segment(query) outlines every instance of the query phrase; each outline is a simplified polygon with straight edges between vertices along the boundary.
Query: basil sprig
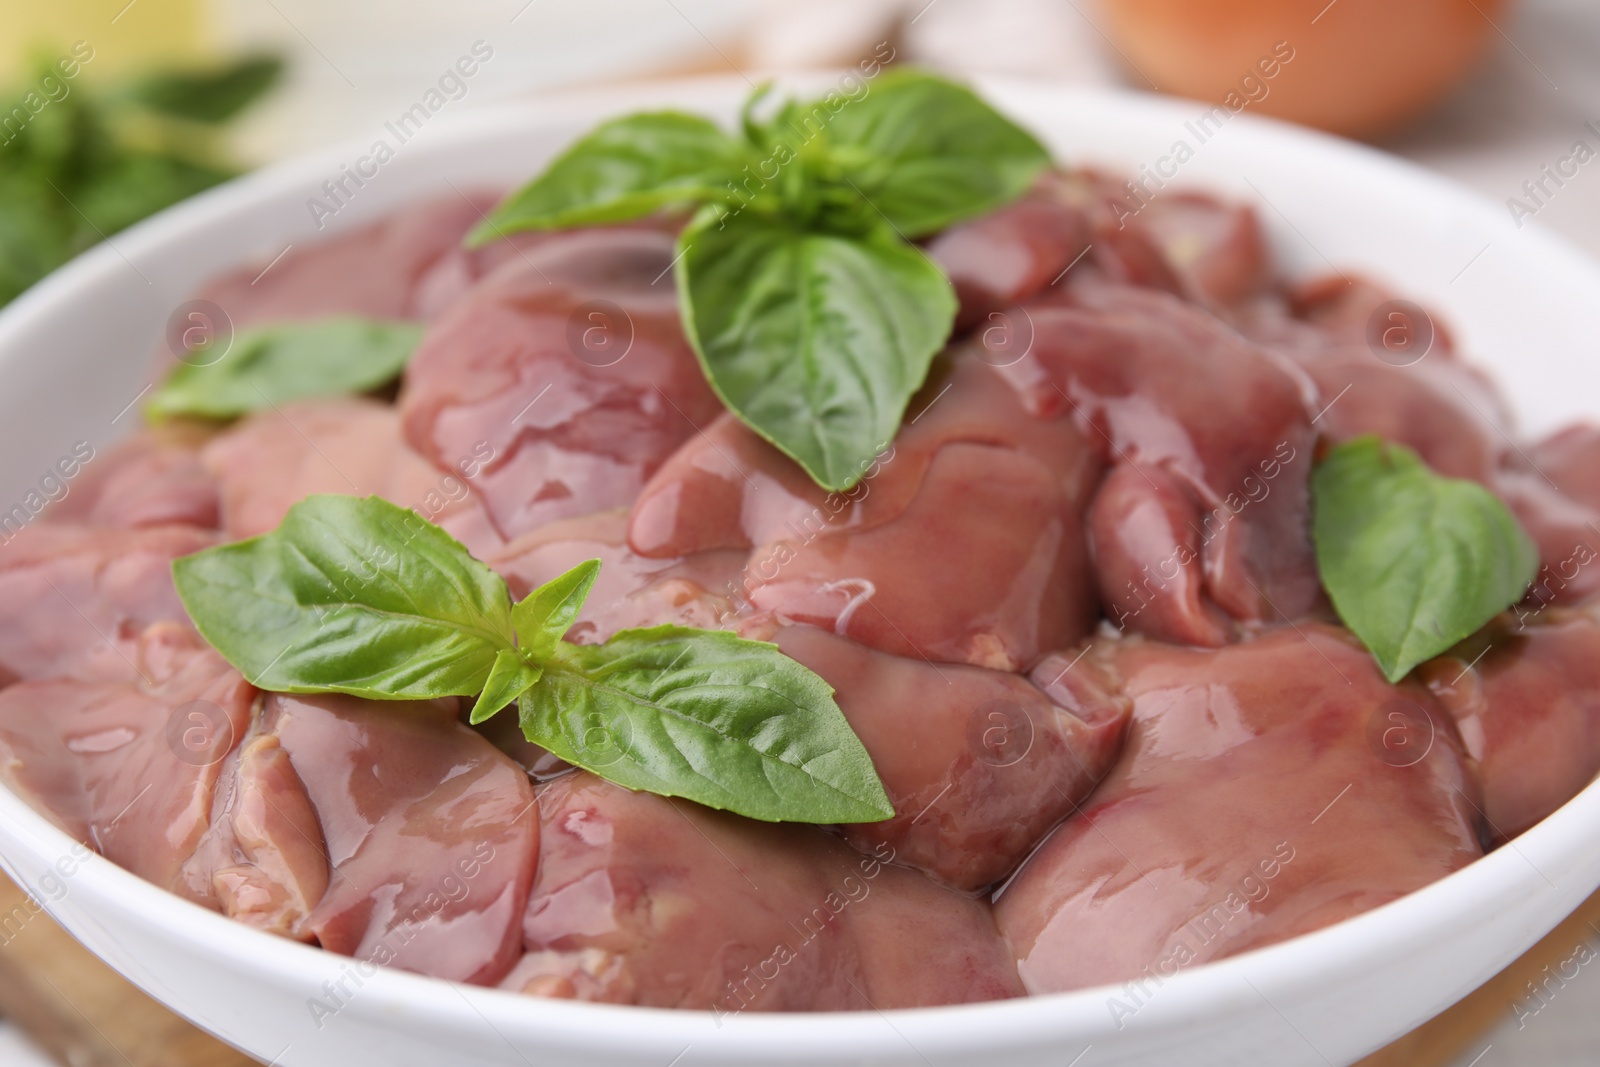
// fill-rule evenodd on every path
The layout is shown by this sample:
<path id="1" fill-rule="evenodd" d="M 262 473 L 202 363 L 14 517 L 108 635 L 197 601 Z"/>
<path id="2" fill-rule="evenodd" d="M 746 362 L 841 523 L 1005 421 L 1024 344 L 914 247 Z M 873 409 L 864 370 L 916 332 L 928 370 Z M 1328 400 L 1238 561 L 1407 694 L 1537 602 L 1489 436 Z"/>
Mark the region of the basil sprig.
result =
<path id="1" fill-rule="evenodd" d="M 704 119 L 675 112 L 640 113 L 603 124 L 556 159 L 541 175 L 506 199 L 468 238 L 474 246 L 515 231 L 621 221 L 669 207 L 700 207 L 679 238 L 675 270 L 684 329 L 717 396 L 748 426 L 799 463 L 824 489 L 848 490 L 895 432 L 954 321 L 956 301 L 948 278 L 911 240 L 998 207 L 1024 192 L 1050 160 L 1039 142 L 963 87 L 920 71 L 898 68 L 864 85 L 861 94 L 782 104 L 766 120 L 757 117 L 764 89 L 748 101 L 737 136 Z"/>
<path id="2" fill-rule="evenodd" d="M 377 388 L 398 377 L 420 341 L 424 327 L 419 323 L 365 319 L 354 316 L 335 316 L 321 319 L 274 324 L 241 331 L 228 348 L 210 360 L 204 347 L 193 352 L 192 361 L 180 364 L 152 394 L 145 409 L 151 419 L 180 416 L 229 419 L 277 404 L 312 396 L 360 393 Z"/>
<path id="3" fill-rule="evenodd" d="M 1538 570 L 1538 548 L 1504 504 L 1481 484 L 1436 475 L 1411 449 L 1367 435 L 1333 448 L 1312 476 L 1313 534 L 1321 579 L 1340 618 L 1366 645 L 1390 682 L 1397 682 L 1418 664 L 1449 649 L 1522 597 Z"/>
<path id="4" fill-rule="evenodd" d="M 172 564 L 177 589 L 197 629 L 253 684 L 273 692 L 344 693 L 383 701 L 477 695 L 470 719 L 479 723 L 515 701 L 525 737 L 570 762 L 629 788 L 689 799 L 761 820 L 830 823 L 878 821 L 894 815 L 870 758 L 838 708 L 828 683 L 768 643 L 671 625 L 620 632 L 599 646 L 564 641 L 600 570 L 597 559 L 580 564 L 513 604 L 503 579 L 437 526 L 382 499 L 323 495 L 305 498 L 268 534 L 180 558 Z"/>

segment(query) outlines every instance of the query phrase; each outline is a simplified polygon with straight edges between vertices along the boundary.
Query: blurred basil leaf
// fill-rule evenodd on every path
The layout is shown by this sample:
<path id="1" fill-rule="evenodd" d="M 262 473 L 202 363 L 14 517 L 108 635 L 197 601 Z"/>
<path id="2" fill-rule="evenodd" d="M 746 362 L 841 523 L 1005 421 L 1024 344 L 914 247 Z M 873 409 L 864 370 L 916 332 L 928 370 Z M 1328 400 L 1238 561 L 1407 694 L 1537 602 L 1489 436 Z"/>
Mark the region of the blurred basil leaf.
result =
<path id="1" fill-rule="evenodd" d="M 223 420 L 303 397 L 360 393 L 377 388 L 398 377 L 420 340 L 425 327 L 416 323 L 373 320 L 352 316 L 338 316 L 324 319 L 282 323 L 241 331 L 227 351 L 213 363 L 187 363 L 177 366 L 146 403 L 149 417 L 194 416 Z"/>
<path id="2" fill-rule="evenodd" d="M 0 306 L 12 299 L 69 256 L 72 243 L 73 227 L 55 212 L 50 201 L 56 195 L 49 189 L 12 173 L 0 172 Z"/>
<path id="3" fill-rule="evenodd" d="M 279 61 L 257 56 L 220 71 L 197 73 L 171 71 L 105 87 L 85 82 L 82 68 L 91 60 L 74 49 L 73 75 L 50 52 L 40 52 L 28 73 L 0 94 L 0 305 L 70 258 L 153 213 L 234 176 L 239 170 L 223 143 L 222 123 L 266 90 Z"/>
<path id="4" fill-rule="evenodd" d="M 262 54 L 242 57 L 220 68 L 208 70 L 168 70 L 144 76 L 127 87 L 128 98 L 141 106 L 170 117 L 209 124 L 228 121 L 259 100 L 278 84 L 284 69 L 283 59 L 273 55 Z"/>
<path id="5" fill-rule="evenodd" d="M 232 177 L 228 171 L 154 154 L 130 154 L 118 158 L 97 169 L 81 183 L 72 204 L 89 230 L 83 234 L 82 244 L 88 246 L 137 222 L 163 209 Z"/>

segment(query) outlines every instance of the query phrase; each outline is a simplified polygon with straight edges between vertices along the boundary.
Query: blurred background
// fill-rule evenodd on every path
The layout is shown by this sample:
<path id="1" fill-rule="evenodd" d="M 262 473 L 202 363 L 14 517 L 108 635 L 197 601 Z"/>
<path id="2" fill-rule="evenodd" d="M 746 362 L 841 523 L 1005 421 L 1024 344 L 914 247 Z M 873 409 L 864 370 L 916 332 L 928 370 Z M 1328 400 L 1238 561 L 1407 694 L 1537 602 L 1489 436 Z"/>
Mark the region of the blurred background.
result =
<path id="1" fill-rule="evenodd" d="M 416 101 L 454 60 L 480 40 L 493 54 L 449 108 L 454 115 L 506 97 L 590 83 L 685 73 L 756 72 L 842 65 L 889 40 L 898 58 L 959 74 L 986 74 L 1173 93 L 1221 102 L 1231 92 L 1251 110 L 1362 138 L 1450 175 L 1600 254 L 1600 182 L 1573 153 L 1579 140 L 1600 151 L 1600 8 L 1593 0 L 813 0 L 804 4 L 767 0 L 345 0 L 0 0 L 0 303 L 75 253 L 143 216 L 245 168 L 344 138 L 379 134 L 385 121 Z M 1282 40 L 1295 58 L 1270 80 L 1250 73 Z"/>
<path id="2" fill-rule="evenodd" d="M 905 0 L 451 0 L 0 0 L 0 304 L 67 259 L 156 210 L 251 167 L 342 139 L 375 136 L 479 41 L 492 52 L 449 109 L 455 115 L 510 97 L 601 82 L 690 74 L 774 72 L 850 64 L 887 40 L 900 60 L 963 75 L 992 75 L 1176 94 L 1217 102 L 1245 99 L 1249 110 L 1359 138 L 1448 175 L 1600 256 L 1600 60 L 1600 3 L 1595 0 Z M 245 1063 L 238 1055 L 190 1034 L 72 951 L 77 947 L 35 923 L 24 939 L 5 938 L 0 954 L 0 1067 L 58 1062 L 78 1067 Z M 1383 1063 L 1461 1067 L 1575 1067 L 1600 1062 L 1600 968 L 1587 968 L 1534 1016 L 1525 1009 L 1540 968 L 1531 965 L 1487 990 Z M 1560 935 L 1560 957 L 1600 936 L 1586 918 Z M 1267 80 L 1251 72 L 1281 41 L 1295 57 Z"/>

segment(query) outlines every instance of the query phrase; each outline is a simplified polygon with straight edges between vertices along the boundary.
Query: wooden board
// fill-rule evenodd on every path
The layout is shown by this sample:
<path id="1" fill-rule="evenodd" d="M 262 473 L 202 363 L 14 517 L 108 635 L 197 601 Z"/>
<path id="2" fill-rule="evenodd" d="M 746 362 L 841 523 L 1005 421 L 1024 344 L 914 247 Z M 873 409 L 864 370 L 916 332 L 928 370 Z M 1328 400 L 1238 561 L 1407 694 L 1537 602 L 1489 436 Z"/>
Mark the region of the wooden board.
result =
<path id="1" fill-rule="evenodd" d="M 99 961 L 41 911 L 35 911 L 14 884 L 0 876 L 0 1013 L 15 1023 L 64 1067 L 245 1067 L 255 1062 L 170 1013 Z M 1511 1006 L 1526 996 L 1527 984 L 1549 967 L 1569 958 L 1577 944 L 1593 940 L 1600 919 L 1599 892 L 1526 955 L 1453 1008 L 1406 1037 L 1361 1062 L 1357 1067 L 1446 1067 L 1481 1043 L 1489 1029 L 1510 1016 Z"/>
<path id="2" fill-rule="evenodd" d="M 92 955 L 28 899 L 14 883 L 0 875 L 0 1012 L 64 1067 L 247 1067 L 255 1062 L 166 1010 Z"/>

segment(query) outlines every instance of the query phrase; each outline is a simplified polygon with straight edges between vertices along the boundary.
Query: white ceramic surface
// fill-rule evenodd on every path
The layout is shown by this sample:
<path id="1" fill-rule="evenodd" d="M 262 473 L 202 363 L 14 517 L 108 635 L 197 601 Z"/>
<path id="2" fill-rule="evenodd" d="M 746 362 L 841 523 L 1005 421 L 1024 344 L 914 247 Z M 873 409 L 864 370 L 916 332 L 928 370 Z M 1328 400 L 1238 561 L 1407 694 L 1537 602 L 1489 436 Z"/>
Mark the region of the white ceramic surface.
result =
<path id="1" fill-rule="evenodd" d="M 523 1063 L 554 1067 L 822 1064 L 1056 1067 L 1234 1063 L 1288 1067 L 1348 1064 L 1447 1006 L 1528 947 L 1600 884 L 1600 784 L 1507 847 L 1423 891 L 1322 932 L 1145 985 L 1136 1013 L 1113 1012 L 1112 996 L 1131 1003 L 1128 990 L 1104 989 L 960 1008 L 881 1013 L 740 1016 L 717 1023 L 711 1015 L 538 1000 L 383 970 L 363 975 L 350 960 L 258 933 L 169 895 L 96 857 L 72 861 L 73 842 L 11 794 L 0 789 L 0 863 L 83 942 L 158 999 L 258 1058 L 293 1067 Z M 1256 201 L 1281 256 L 1298 272 L 1361 269 L 1446 315 L 1462 344 L 1495 370 L 1530 428 L 1540 429 L 1600 407 L 1600 365 L 1590 357 L 1600 325 L 1600 270 L 1535 227 L 1515 229 L 1504 209 L 1376 152 L 1248 116 L 1234 117 L 1202 145 L 1189 127 L 1204 110 L 1198 103 L 991 83 L 990 98 L 1044 135 L 1063 158 L 1134 170 L 1170 154 L 1180 138 L 1195 149 L 1176 180 Z M 369 145 L 351 144 L 254 174 L 164 213 L 84 255 L 0 313 L 0 510 L 10 507 L 75 440 L 101 445 L 128 430 L 166 317 L 209 272 L 317 237 L 305 200 Z M 730 117 L 748 86 L 731 79 L 634 86 L 542 99 L 428 127 L 329 223 L 330 232 L 365 222 L 414 197 L 516 181 L 601 115 L 667 103 Z M 308 1000 L 343 982 L 342 1008 L 318 1022 Z M 46 877 L 60 861 L 71 876 Z"/>

